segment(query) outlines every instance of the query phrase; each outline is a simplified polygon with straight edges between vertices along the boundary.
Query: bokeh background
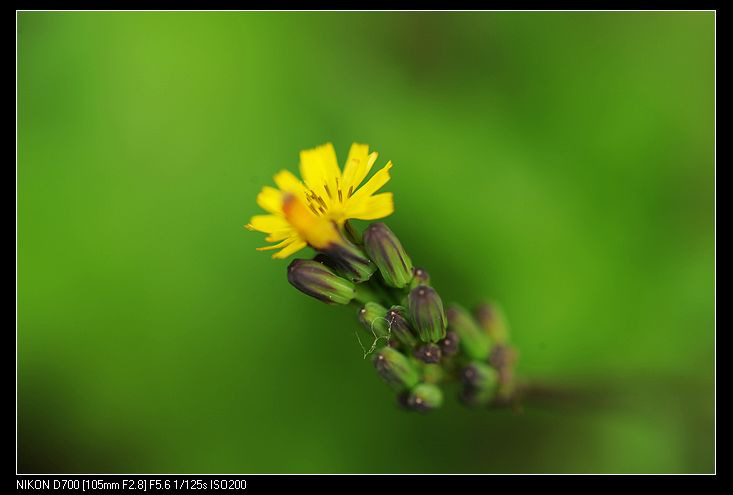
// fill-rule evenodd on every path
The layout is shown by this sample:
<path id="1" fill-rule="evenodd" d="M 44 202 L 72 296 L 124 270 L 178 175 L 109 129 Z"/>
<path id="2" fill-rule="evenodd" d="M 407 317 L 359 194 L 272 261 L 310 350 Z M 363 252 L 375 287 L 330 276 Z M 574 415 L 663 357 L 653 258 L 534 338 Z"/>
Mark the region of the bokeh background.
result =
<path id="1" fill-rule="evenodd" d="M 360 472 L 710 472 L 714 470 L 714 12 L 377 13 L 162 13 L 22 12 L 18 14 L 17 319 L 18 468 L 22 472 L 249 473 Z M 352 141 L 366 142 L 380 152 L 379 166 L 392 159 L 396 211 L 388 221 L 417 263 L 427 268 L 444 298 L 469 305 L 487 297 L 501 301 L 510 319 L 523 377 L 582 392 L 579 397 L 526 406 L 521 414 L 464 409 L 451 395 L 445 408 L 427 416 L 401 412 L 354 340 L 355 309 L 325 306 L 296 292 L 285 280 L 286 263 L 254 250 L 264 238 L 242 227 L 258 210 L 254 196 L 279 168 L 297 169 L 298 151 L 332 140 L 342 160 Z"/>

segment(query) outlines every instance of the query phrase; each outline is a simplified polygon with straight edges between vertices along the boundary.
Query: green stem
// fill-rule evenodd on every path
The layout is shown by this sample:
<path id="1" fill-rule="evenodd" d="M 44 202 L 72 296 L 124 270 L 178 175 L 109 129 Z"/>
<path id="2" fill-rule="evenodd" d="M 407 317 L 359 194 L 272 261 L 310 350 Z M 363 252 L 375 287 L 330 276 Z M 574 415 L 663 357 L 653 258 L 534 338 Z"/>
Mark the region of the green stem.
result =
<path id="1" fill-rule="evenodd" d="M 373 287 L 367 282 L 367 283 L 356 284 L 355 294 L 354 301 L 360 303 L 358 304 L 363 305 L 369 302 L 384 302 L 382 297 L 379 293 L 375 291 Z"/>

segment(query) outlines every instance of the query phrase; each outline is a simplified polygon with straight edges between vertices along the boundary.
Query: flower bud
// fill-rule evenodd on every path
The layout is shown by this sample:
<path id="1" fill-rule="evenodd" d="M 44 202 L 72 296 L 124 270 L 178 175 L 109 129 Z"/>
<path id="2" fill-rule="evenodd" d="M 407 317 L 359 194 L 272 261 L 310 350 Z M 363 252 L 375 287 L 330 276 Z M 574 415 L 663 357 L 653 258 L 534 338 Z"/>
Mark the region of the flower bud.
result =
<path id="1" fill-rule="evenodd" d="M 468 312 L 463 308 L 457 305 L 453 305 L 447 309 L 446 314 L 448 322 L 448 328 L 459 336 L 461 346 L 465 353 L 472 359 L 485 361 L 488 358 L 491 346 L 491 342 L 489 338 L 479 327 Z"/>
<path id="2" fill-rule="evenodd" d="M 507 344 L 498 344 L 492 350 L 489 359 L 491 366 L 498 371 L 499 392 L 498 395 L 512 395 L 514 386 L 514 368 L 517 358 L 517 353 L 514 348 Z"/>
<path id="3" fill-rule="evenodd" d="M 472 387 L 486 389 L 495 387 L 498 381 L 498 374 L 492 367 L 485 363 L 479 361 L 475 361 L 470 363 L 461 370 L 461 379 L 464 384 Z"/>
<path id="4" fill-rule="evenodd" d="M 410 289 L 420 285 L 430 286 L 430 278 L 429 274 L 425 269 L 417 267 L 413 267 L 413 277 L 410 283 Z"/>
<path id="5" fill-rule="evenodd" d="M 366 255 L 359 247 L 344 239 L 337 243 L 333 243 L 320 251 L 327 257 L 327 264 L 335 269 L 338 274 L 350 280 L 355 283 L 360 283 L 369 280 L 373 273 L 376 271 L 377 267 Z"/>
<path id="6" fill-rule="evenodd" d="M 441 351 L 440 347 L 434 344 L 423 344 L 413 350 L 413 356 L 417 359 L 425 363 L 430 364 L 434 364 L 439 362 L 441 358 Z"/>
<path id="7" fill-rule="evenodd" d="M 394 287 L 401 288 L 408 284 L 412 278 L 412 262 L 394 233 L 383 223 L 372 223 L 365 231 L 363 235 L 364 246 L 367 253 L 377 266 L 387 285 Z"/>
<path id="8" fill-rule="evenodd" d="M 498 375 L 496 371 L 488 365 L 482 362 L 477 361 L 471 363 L 462 369 L 461 374 L 461 378 L 464 385 L 460 395 L 461 401 L 468 405 L 479 405 L 486 404 L 495 397 L 497 389 Z"/>
<path id="9" fill-rule="evenodd" d="M 496 398 L 496 392 L 491 389 L 484 389 L 467 386 L 464 386 L 459 393 L 459 398 L 462 403 L 468 406 L 480 406 L 488 404 Z"/>
<path id="10" fill-rule="evenodd" d="M 413 388 L 408 397 L 407 402 L 410 408 L 417 411 L 424 412 L 435 409 L 441 406 L 443 401 L 443 394 L 439 387 L 431 384 L 421 383 Z"/>
<path id="11" fill-rule="evenodd" d="M 517 353 L 515 349 L 509 345 L 505 344 L 494 345 L 491 351 L 489 358 L 489 362 L 495 369 L 499 370 L 511 368 L 515 365 L 517 358 Z"/>
<path id="12" fill-rule="evenodd" d="M 389 327 L 389 322 L 386 317 L 387 311 L 384 307 L 377 303 L 373 302 L 368 302 L 358 311 L 358 316 L 359 320 L 366 330 L 373 334 L 376 338 L 385 337 L 390 334 Z"/>
<path id="13" fill-rule="evenodd" d="M 407 318 L 407 312 L 405 308 L 401 306 L 392 306 L 387 313 L 386 317 L 388 324 L 393 336 L 404 345 L 408 347 L 414 347 L 418 342 L 415 332 Z"/>
<path id="14" fill-rule="evenodd" d="M 483 303 L 476 307 L 474 314 L 481 327 L 491 338 L 495 343 L 500 344 L 508 341 L 508 326 L 502 310 L 495 304 Z"/>
<path id="15" fill-rule="evenodd" d="M 439 344 L 443 355 L 447 357 L 455 355 L 459 349 L 459 343 L 460 339 L 456 333 L 452 331 L 447 331 L 445 338 L 439 341 Z"/>
<path id="16" fill-rule="evenodd" d="M 376 352 L 372 361 L 379 375 L 390 385 L 398 390 L 410 389 L 418 383 L 419 379 L 418 371 L 414 367 L 409 361 L 407 357 L 398 351 L 390 347 L 383 347 Z"/>
<path id="17" fill-rule="evenodd" d="M 323 264 L 314 260 L 296 259 L 288 266 L 287 273 L 288 281 L 301 292 L 329 304 L 348 304 L 353 298 L 355 294 L 355 288 L 353 283 L 336 275 L 332 270 Z"/>
<path id="18" fill-rule="evenodd" d="M 442 302 L 436 291 L 430 287 L 424 286 L 417 286 L 409 292 L 409 308 L 411 317 L 420 338 L 423 342 L 436 342 L 445 337 L 446 327 L 446 318 L 443 308 Z"/>

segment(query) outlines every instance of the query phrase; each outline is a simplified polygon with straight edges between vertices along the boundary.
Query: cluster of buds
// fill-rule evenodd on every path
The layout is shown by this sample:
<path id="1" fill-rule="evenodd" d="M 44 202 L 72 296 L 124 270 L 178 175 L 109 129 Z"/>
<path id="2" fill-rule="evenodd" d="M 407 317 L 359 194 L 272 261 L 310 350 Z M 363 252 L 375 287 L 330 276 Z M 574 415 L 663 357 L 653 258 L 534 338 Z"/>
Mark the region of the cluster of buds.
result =
<path id="1" fill-rule="evenodd" d="M 509 333 L 504 316 L 495 305 L 481 304 L 473 314 L 457 304 L 445 307 L 426 270 L 415 267 L 396 235 L 383 223 L 372 223 L 361 235 L 347 221 L 341 240 L 319 251 L 313 260 L 297 259 L 288 266 L 288 280 L 298 290 L 325 303 L 356 306 L 362 335 L 373 342 L 369 348 L 362 345 L 365 357 L 369 357 L 379 376 L 394 389 L 398 403 L 407 409 L 424 412 L 440 407 L 444 399 L 444 386 L 452 382 L 459 384 L 461 401 L 468 406 L 509 405 L 516 397 L 514 371 L 516 352 L 508 340 Z"/>

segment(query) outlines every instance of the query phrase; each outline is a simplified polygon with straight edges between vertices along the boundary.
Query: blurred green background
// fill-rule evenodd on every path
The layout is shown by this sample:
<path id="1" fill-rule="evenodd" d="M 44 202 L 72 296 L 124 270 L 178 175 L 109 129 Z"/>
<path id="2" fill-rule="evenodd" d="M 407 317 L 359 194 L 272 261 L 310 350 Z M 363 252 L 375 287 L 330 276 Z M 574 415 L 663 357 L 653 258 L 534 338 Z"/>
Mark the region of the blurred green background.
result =
<path id="1" fill-rule="evenodd" d="M 561 13 L 160 13 L 22 12 L 18 14 L 17 318 L 19 471 L 24 472 L 193 472 L 197 473 L 360 472 L 712 472 L 714 466 L 714 12 Z M 367 142 L 380 153 L 379 166 L 392 159 L 396 211 L 388 220 L 417 264 L 427 268 L 444 299 L 470 305 L 488 296 L 501 301 L 510 319 L 523 376 L 560 386 L 590 391 L 594 398 L 527 407 L 522 414 L 464 409 L 451 395 L 445 408 L 427 416 L 400 411 L 356 343 L 354 309 L 325 306 L 296 292 L 285 280 L 285 263 L 253 250 L 265 237 L 242 228 L 259 211 L 254 196 L 279 168 L 297 169 L 298 151 L 332 140 L 342 161 L 352 141 Z"/>

